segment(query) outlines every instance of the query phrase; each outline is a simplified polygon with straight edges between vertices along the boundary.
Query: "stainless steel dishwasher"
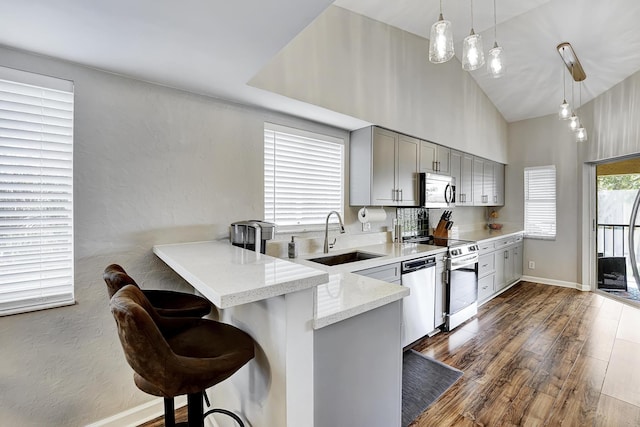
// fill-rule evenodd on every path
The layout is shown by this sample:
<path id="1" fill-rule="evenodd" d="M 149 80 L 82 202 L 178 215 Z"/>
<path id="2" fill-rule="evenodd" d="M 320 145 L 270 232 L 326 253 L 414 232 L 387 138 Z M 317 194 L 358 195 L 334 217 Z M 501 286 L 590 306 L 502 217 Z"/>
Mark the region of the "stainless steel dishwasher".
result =
<path id="1" fill-rule="evenodd" d="M 403 298 L 403 315 L 402 342 L 403 348 L 432 332 L 435 328 L 435 304 L 436 260 L 435 256 L 430 256 L 402 262 L 401 269 L 401 284 L 410 289 L 410 296 Z"/>

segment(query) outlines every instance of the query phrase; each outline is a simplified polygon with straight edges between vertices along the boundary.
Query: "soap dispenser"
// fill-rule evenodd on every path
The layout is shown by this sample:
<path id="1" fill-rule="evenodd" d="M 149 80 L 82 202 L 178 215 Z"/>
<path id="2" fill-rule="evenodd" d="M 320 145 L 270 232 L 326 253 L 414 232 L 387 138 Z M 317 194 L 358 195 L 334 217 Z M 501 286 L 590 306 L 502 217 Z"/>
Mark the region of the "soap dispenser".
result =
<path id="1" fill-rule="evenodd" d="M 296 258 L 298 254 L 296 243 L 294 240 L 295 235 L 291 237 L 291 242 L 288 243 L 288 257 L 291 258 Z"/>

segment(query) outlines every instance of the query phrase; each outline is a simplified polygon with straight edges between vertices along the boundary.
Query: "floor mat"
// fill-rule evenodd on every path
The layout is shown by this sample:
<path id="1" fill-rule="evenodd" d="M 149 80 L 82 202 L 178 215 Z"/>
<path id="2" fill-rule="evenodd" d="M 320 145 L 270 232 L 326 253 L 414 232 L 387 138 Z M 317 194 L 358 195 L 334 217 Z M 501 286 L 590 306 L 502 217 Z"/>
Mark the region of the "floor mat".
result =
<path id="1" fill-rule="evenodd" d="M 406 427 L 410 424 L 462 376 L 463 372 L 413 350 L 408 350 L 403 357 L 402 415 L 402 426 Z"/>

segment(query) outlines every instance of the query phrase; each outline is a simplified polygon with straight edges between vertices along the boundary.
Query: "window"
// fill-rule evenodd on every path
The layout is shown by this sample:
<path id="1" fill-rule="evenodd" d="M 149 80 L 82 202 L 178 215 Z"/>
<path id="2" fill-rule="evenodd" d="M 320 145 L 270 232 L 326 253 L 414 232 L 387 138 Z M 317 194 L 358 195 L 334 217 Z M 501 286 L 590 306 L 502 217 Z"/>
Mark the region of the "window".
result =
<path id="1" fill-rule="evenodd" d="M 549 166 L 525 168 L 524 173 L 524 199 L 525 233 L 526 237 L 544 239 L 555 239 L 556 233 L 556 170 L 554 165 Z"/>
<path id="2" fill-rule="evenodd" d="M 0 316 L 70 304 L 74 303 L 73 274 L 73 113 L 74 99 L 72 82 L 0 67 Z"/>
<path id="3" fill-rule="evenodd" d="M 265 220 L 277 224 L 279 231 L 297 231 L 318 229 L 325 223 L 328 213 L 333 210 L 343 213 L 343 168 L 344 140 L 266 123 L 264 134 Z M 338 222 L 334 214 L 330 221 Z"/>

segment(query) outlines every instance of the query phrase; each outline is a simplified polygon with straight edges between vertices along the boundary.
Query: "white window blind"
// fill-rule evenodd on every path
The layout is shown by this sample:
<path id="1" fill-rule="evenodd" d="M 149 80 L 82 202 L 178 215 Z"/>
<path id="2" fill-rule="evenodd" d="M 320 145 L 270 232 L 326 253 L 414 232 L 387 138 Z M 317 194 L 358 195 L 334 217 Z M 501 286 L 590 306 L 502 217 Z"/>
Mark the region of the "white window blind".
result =
<path id="1" fill-rule="evenodd" d="M 293 231 L 319 229 L 318 225 L 324 225 L 328 213 L 333 210 L 343 213 L 343 167 L 344 143 L 341 139 L 265 123 L 264 136 L 264 170 L 265 188 L 264 192 L 265 220 L 276 223 L 279 231 Z M 335 215 L 331 215 L 331 222 L 337 222 Z"/>
<path id="2" fill-rule="evenodd" d="M 549 166 L 525 168 L 524 173 L 524 188 L 525 234 L 527 237 L 543 239 L 554 239 L 556 235 L 556 169 L 554 165 Z"/>
<path id="3" fill-rule="evenodd" d="M 74 303 L 73 266 L 73 119 L 74 98 L 72 82 L 0 67 L 0 316 Z"/>

